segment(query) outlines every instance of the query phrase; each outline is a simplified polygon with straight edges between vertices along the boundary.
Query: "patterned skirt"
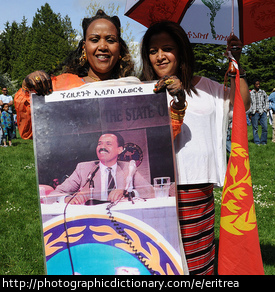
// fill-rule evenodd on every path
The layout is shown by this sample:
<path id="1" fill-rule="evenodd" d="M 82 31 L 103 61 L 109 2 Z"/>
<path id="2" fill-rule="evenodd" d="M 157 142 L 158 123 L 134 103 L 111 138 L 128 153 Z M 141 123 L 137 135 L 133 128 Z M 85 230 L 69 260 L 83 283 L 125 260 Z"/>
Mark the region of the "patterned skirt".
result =
<path id="1" fill-rule="evenodd" d="M 192 187 L 192 189 L 186 189 L 186 186 L 178 186 L 178 197 L 179 217 L 182 239 L 190 275 L 214 275 L 215 244 L 214 227 L 215 208 L 214 207 L 213 184 L 206 184 L 204 185 L 197 185 Z"/>

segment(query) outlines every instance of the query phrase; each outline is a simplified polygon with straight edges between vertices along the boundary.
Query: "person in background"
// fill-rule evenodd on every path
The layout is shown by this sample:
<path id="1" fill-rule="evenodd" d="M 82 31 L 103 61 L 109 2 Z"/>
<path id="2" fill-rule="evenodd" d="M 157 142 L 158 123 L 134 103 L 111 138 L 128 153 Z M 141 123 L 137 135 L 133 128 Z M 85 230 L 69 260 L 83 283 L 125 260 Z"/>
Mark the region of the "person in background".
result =
<path id="1" fill-rule="evenodd" d="M 272 142 L 275 143 L 275 88 L 273 88 L 273 90 L 269 97 L 269 103 L 270 109 L 272 112 L 272 127 L 273 129 Z"/>
<path id="2" fill-rule="evenodd" d="M 269 104 L 268 97 L 265 91 L 261 89 L 260 88 L 260 81 L 259 79 L 255 79 L 253 83 L 254 87 L 254 89 L 250 91 L 251 101 L 251 119 L 253 131 L 253 139 L 255 144 L 260 145 L 262 144 L 265 145 L 267 144 L 267 112 L 269 109 Z M 258 131 L 258 123 L 259 121 L 262 128 L 262 131 L 261 138 L 259 138 Z"/>
<path id="3" fill-rule="evenodd" d="M 213 186 L 223 186 L 226 169 L 226 134 L 228 123 L 229 106 L 234 104 L 235 90 L 235 76 L 231 76 L 231 90 L 224 90 L 224 86 L 207 78 L 194 75 L 194 54 L 187 35 L 181 26 L 168 20 L 151 25 L 143 37 L 141 52 L 143 64 L 142 80 L 158 80 L 155 92 L 167 89 L 172 96 L 176 96 L 171 102 L 171 113 L 183 119 L 185 113 L 183 124 L 179 126 L 178 134 L 175 139 L 174 144 L 176 156 L 177 170 L 179 219 L 184 249 L 190 274 L 213 274 L 215 253 L 214 219 L 215 213 L 214 207 Z M 239 65 L 241 78 L 240 83 L 240 88 L 246 111 L 250 106 L 250 99 L 248 87 L 244 75 L 244 71 L 239 64 L 242 44 L 239 39 L 233 35 L 228 40 L 228 48 L 232 53 Z"/>
<path id="4" fill-rule="evenodd" d="M 1 125 L 3 132 L 3 147 L 7 147 L 7 139 L 9 142 L 9 146 L 12 146 L 12 139 L 13 127 L 12 116 L 9 112 L 9 104 L 5 103 L 3 104 L 2 105 L 1 121 Z"/>
<path id="5" fill-rule="evenodd" d="M 5 87 L 2 88 L 2 93 L 4 93 L 0 95 L 0 107 L 2 108 L 4 103 L 7 103 L 8 105 L 8 109 L 9 113 L 13 113 L 12 112 L 13 99 L 12 96 L 8 95 L 8 89 Z"/>
<path id="6" fill-rule="evenodd" d="M 0 96 L 0 113 L 1 111 L 1 107 L 3 107 L 3 104 L 6 103 L 8 104 L 8 113 L 11 115 L 12 119 L 12 134 L 11 138 L 13 139 L 16 138 L 16 127 L 14 123 L 13 117 L 13 113 L 12 108 L 14 101 L 13 103 L 13 99 L 11 95 L 8 95 L 8 89 L 5 87 L 3 87 L 2 90 L 3 94 L 1 95 Z"/>

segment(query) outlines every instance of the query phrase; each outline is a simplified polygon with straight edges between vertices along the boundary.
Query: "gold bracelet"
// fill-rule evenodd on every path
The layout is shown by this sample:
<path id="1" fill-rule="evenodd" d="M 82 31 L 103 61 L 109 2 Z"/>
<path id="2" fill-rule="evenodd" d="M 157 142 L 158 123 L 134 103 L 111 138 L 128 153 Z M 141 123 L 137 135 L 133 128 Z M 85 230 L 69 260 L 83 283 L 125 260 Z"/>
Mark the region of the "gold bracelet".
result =
<path id="1" fill-rule="evenodd" d="M 189 102 L 185 101 L 185 107 L 184 108 L 180 110 L 174 109 L 172 105 L 173 105 L 174 101 L 175 100 L 171 100 L 170 103 L 170 107 L 172 111 L 179 114 L 183 112 L 187 109 L 188 103 Z"/>
<path id="2" fill-rule="evenodd" d="M 171 119 L 181 121 L 183 121 L 185 114 L 184 112 L 184 114 L 180 114 L 180 115 L 176 113 L 175 114 L 172 110 L 170 113 Z"/>
<path id="3" fill-rule="evenodd" d="M 185 110 L 186 110 L 188 105 L 187 100 L 185 106 L 183 109 L 179 110 L 174 109 L 172 106 L 173 100 L 171 100 L 170 105 L 170 113 L 171 119 L 177 120 L 179 121 L 183 121 L 185 114 Z"/>
<path id="4" fill-rule="evenodd" d="M 23 91 L 28 92 L 29 92 L 29 90 L 26 86 L 22 86 Z"/>

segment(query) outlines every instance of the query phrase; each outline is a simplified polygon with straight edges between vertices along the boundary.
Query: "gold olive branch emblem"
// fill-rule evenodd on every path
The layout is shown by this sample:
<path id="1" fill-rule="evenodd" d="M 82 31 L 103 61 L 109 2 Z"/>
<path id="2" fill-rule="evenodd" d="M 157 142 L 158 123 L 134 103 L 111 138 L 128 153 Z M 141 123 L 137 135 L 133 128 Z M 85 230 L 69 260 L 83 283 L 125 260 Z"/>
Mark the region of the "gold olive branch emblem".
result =
<path id="1" fill-rule="evenodd" d="M 47 234 L 44 238 L 45 252 L 46 256 L 49 256 L 56 252 L 58 250 L 64 248 L 61 246 L 55 246 L 56 244 L 61 242 L 66 243 L 67 241 L 66 232 L 64 231 L 59 237 L 54 240 L 50 241 L 51 237 L 52 237 L 52 233 Z M 82 238 L 84 234 L 81 234 L 77 236 L 76 235 L 83 232 L 86 227 L 85 226 L 83 227 L 74 227 L 68 228 L 68 233 L 69 237 L 68 239 L 70 243 L 72 243 L 76 242 Z"/>
<path id="2" fill-rule="evenodd" d="M 232 147 L 231 156 L 239 156 L 244 158 L 244 164 L 246 171 L 243 177 L 237 180 L 237 175 L 239 171 L 238 165 L 234 166 L 234 165 L 231 161 L 229 173 L 232 178 L 233 182 L 234 183 L 227 186 L 227 176 L 225 179 L 225 187 L 223 191 L 222 200 L 222 206 L 226 207 L 233 214 L 221 217 L 221 227 L 227 231 L 232 234 L 241 235 L 245 234 L 241 231 L 248 231 L 253 230 L 256 226 L 256 217 L 255 210 L 253 202 L 248 212 L 239 213 L 242 208 L 238 204 L 248 195 L 246 192 L 246 187 L 252 187 L 252 183 L 250 173 L 250 169 L 248 155 L 247 151 L 243 148 L 237 143 L 232 143 Z M 225 197 L 231 193 L 236 200 L 230 199 L 225 202 Z"/>
<path id="3" fill-rule="evenodd" d="M 158 272 L 162 275 L 170 275 L 174 274 L 169 264 L 166 264 L 166 271 L 161 267 L 159 251 L 149 242 L 147 242 L 149 249 L 149 253 L 142 245 L 139 236 L 135 232 L 127 228 L 123 230 L 129 235 L 131 240 L 131 244 L 134 246 L 138 253 L 142 253 L 144 255 L 143 257 L 146 261 L 146 262 L 153 270 Z M 116 232 L 116 230 L 109 226 L 105 225 L 101 226 L 92 226 L 88 227 L 94 232 L 105 235 L 101 235 L 93 234 L 93 236 L 97 241 L 102 242 L 106 242 L 111 241 L 117 239 L 121 241 L 121 242 L 115 244 L 115 246 L 130 253 L 134 253 L 133 249 L 132 249 L 128 243 L 125 243 L 125 238 L 120 234 Z"/>

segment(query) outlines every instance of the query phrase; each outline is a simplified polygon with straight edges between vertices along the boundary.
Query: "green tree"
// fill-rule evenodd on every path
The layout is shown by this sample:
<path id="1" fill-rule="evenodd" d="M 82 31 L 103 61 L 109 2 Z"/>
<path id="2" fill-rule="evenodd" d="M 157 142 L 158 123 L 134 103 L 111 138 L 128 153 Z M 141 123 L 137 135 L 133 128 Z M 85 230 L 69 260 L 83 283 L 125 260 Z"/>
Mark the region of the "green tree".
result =
<path id="1" fill-rule="evenodd" d="M 7 88 L 10 95 L 14 95 L 18 89 L 18 82 L 16 81 L 12 81 L 7 73 L 3 74 L 0 73 L 0 91 L 3 87 L 5 87 Z M 0 92 L 0 94 L 2 94 L 1 91 Z"/>
<path id="2" fill-rule="evenodd" d="M 14 48 L 11 49 L 12 53 L 12 58 L 13 60 L 11 64 L 11 70 L 8 72 L 12 80 L 16 80 L 23 79 L 24 76 L 21 75 L 25 73 L 25 69 L 24 65 L 25 65 L 24 59 L 26 55 L 26 49 L 28 45 L 28 43 L 26 43 L 30 30 L 30 29 L 27 25 L 27 21 L 24 16 L 21 24 L 18 25 L 18 28 L 17 33 L 12 36 L 12 37 L 14 41 Z"/>
<path id="3" fill-rule="evenodd" d="M 71 22 L 68 16 L 62 18 L 61 15 L 53 12 L 49 4 L 47 3 L 38 10 L 33 19 L 32 26 L 28 28 L 26 19 L 24 17 L 20 24 L 14 22 L 11 24 L 7 22 L 3 31 L 0 35 L 0 72 L 12 80 L 18 80 L 18 84 L 21 84 L 26 75 L 36 70 L 44 70 L 49 73 L 57 67 L 68 55 L 68 53 L 76 47 L 76 33 L 72 28 Z"/>
<path id="4" fill-rule="evenodd" d="M 73 46 L 75 33 L 71 26 L 71 23 L 68 17 L 62 19 L 60 15 L 53 12 L 49 4 L 46 3 L 34 16 L 32 26 L 26 42 L 30 44 L 26 60 L 29 73 L 39 69 L 48 72 L 54 69 L 67 57 Z"/>
<path id="5" fill-rule="evenodd" d="M 224 55 L 225 49 L 226 51 L 226 46 L 217 45 L 213 44 L 193 44 L 193 48 L 195 57 L 195 74 L 202 76 L 215 78 L 218 82 L 222 83 L 224 79 L 224 75 L 228 67 L 228 63 L 227 59 Z"/>
<path id="6" fill-rule="evenodd" d="M 8 21 L 5 25 L 5 28 L 3 32 L 0 36 L 0 52 L 1 56 L 0 65 L 0 70 L 8 74 L 13 78 L 12 73 L 16 60 L 20 54 L 20 53 L 24 39 L 28 30 L 26 26 L 26 20 L 27 19 L 23 18 L 22 23 L 18 25 L 15 21 L 10 25 Z"/>
<path id="7" fill-rule="evenodd" d="M 275 46 L 275 36 L 249 45 L 245 47 L 244 51 L 245 53 L 243 57 L 243 66 L 246 71 L 248 83 L 251 89 L 253 88 L 252 82 L 255 78 L 259 78 L 261 81 L 261 88 L 269 94 L 275 86 L 275 74 L 274 76 L 275 68 L 274 56 Z"/>
<path id="8" fill-rule="evenodd" d="M 258 77 L 261 81 L 261 88 L 265 90 L 269 94 L 275 86 L 275 78 L 274 74 L 275 70 L 274 54 L 275 48 L 275 36 L 246 46 L 244 47 L 241 59 L 241 63 L 246 72 L 249 88 L 253 89 L 253 80 Z M 224 79 L 224 75 L 228 67 L 228 61 L 224 54 L 226 46 L 207 44 L 193 44 L 193 47 L 196 61 L 195 74 L 208 77 L 214 77 L 218 82 L 222 83 Z"/>
<path id="9" fill-rule="evenodd" d="M 14 81 L 12 86 L 6 85 L 11 91 L 14 91 L 14 87 L 17 83 L 16 81 L 20 72 L 20 63 L 18 61 L 23 52 L 25 39 L 28 33 L 29 29 L 26 24 L 27 21 L 24 17 L 20 25 L 13 21 L 10 26 L 9 22 L 6 23 L 4 31 L 0 35 L 0 53 L 1 57 L 0 62 L 0 71 L 5 75 L 5 80 Z"/>
<path id="10" fill-rule="evenodd" d="M 218 11 L 221 9 L 222 4 L 229 0 L 202 0 L 202 1 L 210 10 L 210 24 L 212 36 L 214 38 L 216 38 L 216 32 L 214 22 L 216 16 Z"/>

